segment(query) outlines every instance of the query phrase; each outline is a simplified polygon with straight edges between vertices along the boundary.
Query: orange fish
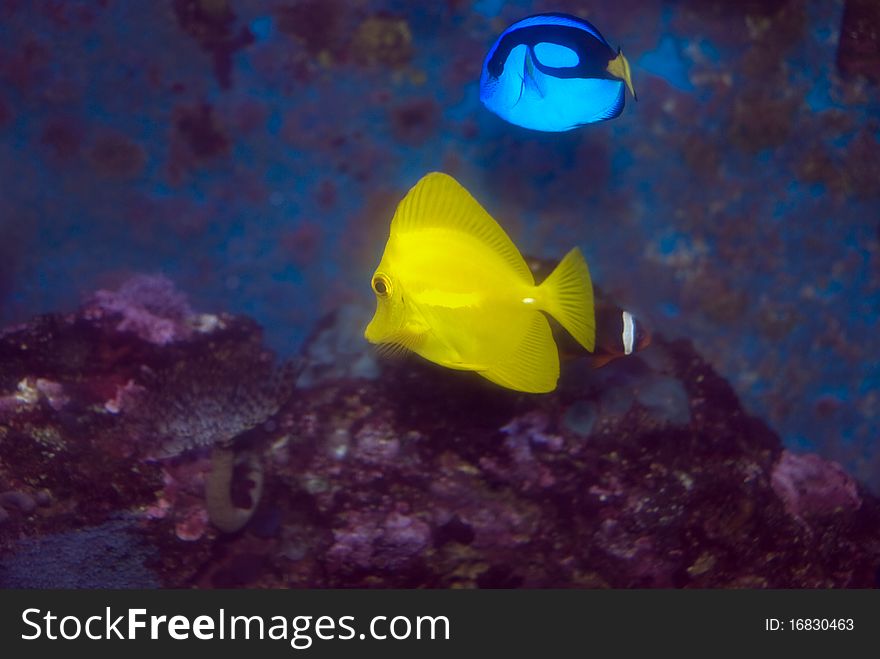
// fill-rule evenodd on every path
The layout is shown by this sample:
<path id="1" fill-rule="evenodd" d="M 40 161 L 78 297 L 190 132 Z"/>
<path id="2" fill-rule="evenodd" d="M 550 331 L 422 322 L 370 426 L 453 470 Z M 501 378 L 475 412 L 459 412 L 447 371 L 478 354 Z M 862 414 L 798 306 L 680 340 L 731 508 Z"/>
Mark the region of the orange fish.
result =
<path id="1" fill-rule="evenodd" d="M 596 318 L 596 348 L 592 356 L 593 367 L 599 368 L 618 358 L 626 356 L 642 350 L 650 345 L 651 335 L 647 328 L 630 312 L 606 301 L 597 299 L 595 308 Z"/>

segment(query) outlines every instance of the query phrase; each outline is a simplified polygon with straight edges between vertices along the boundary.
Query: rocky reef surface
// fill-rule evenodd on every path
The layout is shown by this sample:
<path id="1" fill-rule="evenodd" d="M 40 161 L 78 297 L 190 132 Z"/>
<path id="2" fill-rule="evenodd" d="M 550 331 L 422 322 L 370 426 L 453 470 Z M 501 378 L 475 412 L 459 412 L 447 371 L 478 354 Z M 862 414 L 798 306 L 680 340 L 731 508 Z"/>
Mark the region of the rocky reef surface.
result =
<path id="1" fill-rule="evenodd" d="M 534 396 L 503 390 L 470 373 L 445 370 L 414 357 L 379 362 L 360 336 L 361 309 L 340 308 L 319 324 L 296 364 L 282 364 L 264 348 L 259 325 L 245 317 L 195 313 L 167 279 L 141 276 L 113 291 L 98 292 L 75 313 L 42 316 L 0 333 L 0 587 L 745 587 L 876 587 L 880 578 L 880 502 L 832 461 L 789 451 L 762 421 L 744 413 L 731 387 L 685 342 L 656 338 L 648 350 L 595 370 L 583 359 L 563 362 L 560 386 L 552 395 Z"/>

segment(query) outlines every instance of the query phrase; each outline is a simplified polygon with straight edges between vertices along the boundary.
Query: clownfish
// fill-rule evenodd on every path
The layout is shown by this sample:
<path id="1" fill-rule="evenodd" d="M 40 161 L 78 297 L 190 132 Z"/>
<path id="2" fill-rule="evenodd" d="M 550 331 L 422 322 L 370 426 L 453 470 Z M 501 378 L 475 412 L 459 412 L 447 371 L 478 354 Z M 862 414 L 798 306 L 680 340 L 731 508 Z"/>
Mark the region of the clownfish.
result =
<path id="1" fill-rule="evenodd" d="M 550 132 L 563 132 L 588 124 L 615 118 L 621 114 L 625 103 L 625 87 L 636 100 L 629 62 L 618 47 L 616 53 L 598 30 L 586 20 L 560 13 L 548 13 L 528 17 L 509 26 L 498 38 L 488 52 L 483 63 L 480 81 L 480 100 L 488 109 L 508 122 L 529 129 Z"/>
<path id="2" fill-rule="evenodd" d="M 597 327 L 596 348 L 591 358 L 594 367 L 599 368 L 616 359 L 631 355 L 644 349 L 650 345 L 651 335 L 647 328 L 630 312 L 606 301 L 597 301 L 595 310 Z"/>
<path id="3" fill-rule="evenodd" d="M 394 213 L 385 250 L 370 282 L 377 303 L 375 314 L 363 333 L 368 341 L 391 351 L 408 350 L 447 368 L 472 371 L 503 387 L 524 392 L 541 393 L 555 390 L 560 371 L 559 352 L 547 316 L 554 318 L 583 350 L 594 351 L 596 338 L 592 283 L 586 261 L 577 246 L 571 250 L 539 285 L 518 248 L 491 215 L 452 177 L 436 172 L 427 174 L 406 194 Z"/>
<path id="4" fill-rule="evenodd" d="M 617 305 L 599 287 L 594 285 L 594 316 L 596 325 L 595 344 L 592 354 L 585 355 L 582 347 L 572 340 L 570 336 L 554 327 L 554 334 L 563 362 L 576 360 L 586 356 L 593 368 L 600 368 L 615 360 L 633 355 L 651 346 L 652 336 L 650 328 L 632 312 Z M 546 276 L 553 266 L 550 262 L 542 258 L 529 256 L 527 260 L 529 267 L 536 279 Z"/>

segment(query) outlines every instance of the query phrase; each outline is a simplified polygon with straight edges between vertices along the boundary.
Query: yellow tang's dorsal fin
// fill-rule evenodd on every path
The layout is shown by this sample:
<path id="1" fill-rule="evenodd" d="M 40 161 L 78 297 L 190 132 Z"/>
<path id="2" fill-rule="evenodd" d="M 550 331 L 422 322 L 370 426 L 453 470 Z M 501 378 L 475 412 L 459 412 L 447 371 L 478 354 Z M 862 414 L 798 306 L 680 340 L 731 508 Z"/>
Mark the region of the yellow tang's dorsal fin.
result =
<path id="1" fill-rule="evenodd" d="M 430 228 L 442 228 L 460 231 L 479 240 L 501 257 L 524 282 L 534 286 L 534 278 L 521 254 L 504 230 L 470 194 L 466 189 L 450 176 L 439 172 L 432 172 L 421 178 L 398 205 L 391 224 L 391 235 Z"/>

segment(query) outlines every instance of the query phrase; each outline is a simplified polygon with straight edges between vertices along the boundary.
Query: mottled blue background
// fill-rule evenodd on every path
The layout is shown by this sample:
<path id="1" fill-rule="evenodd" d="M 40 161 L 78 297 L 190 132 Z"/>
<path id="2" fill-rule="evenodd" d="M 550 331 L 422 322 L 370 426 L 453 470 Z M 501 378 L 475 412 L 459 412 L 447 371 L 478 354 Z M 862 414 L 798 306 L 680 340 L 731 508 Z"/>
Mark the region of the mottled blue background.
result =
<path id="1" fill-rule="evenodd" d="M 585 252 L 597 284 L 665 336 L 686 336 L 733 384 L 750 410 L 766 419 L 792 446 L 814 448 L 880 489 L 880 385 L 878 315 L 880 296 L 880 128 L 877 87 L 864 77 L 842 77 L 835 64 L 843 1 L 728 2 L 724 1 L 498 2 L 171 0 L 161 2 L 0 0 L 0 325 L 18 322 L 37 312 L 72 309 L 95 288 L 114 286 L 133 272 L 163 272 L 176 281 L 198 310 L 249 313 L 265 326 L 269 343 L 283 354 L 294 354 L 318 317 L 342 303 L 373 304 L 367 279 L 380 255 L 395 202 L 424 172 L 438 168 L 456 176 L 506 227 L 524 252 L 555 259 L 575 243 Z M 566 134 L 537 134 L 508 125 L 479 106 L 476 86 L 483 54 L 504 26 L 531 12 L 569 11 L 589 19 L 629 56 L 639 97 L 619 119 Z"/>

